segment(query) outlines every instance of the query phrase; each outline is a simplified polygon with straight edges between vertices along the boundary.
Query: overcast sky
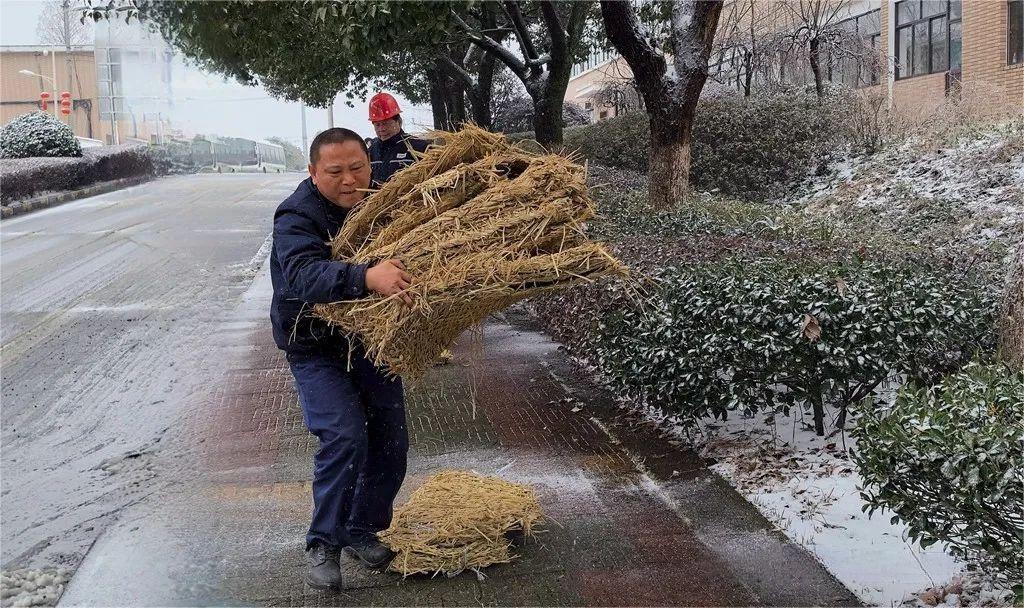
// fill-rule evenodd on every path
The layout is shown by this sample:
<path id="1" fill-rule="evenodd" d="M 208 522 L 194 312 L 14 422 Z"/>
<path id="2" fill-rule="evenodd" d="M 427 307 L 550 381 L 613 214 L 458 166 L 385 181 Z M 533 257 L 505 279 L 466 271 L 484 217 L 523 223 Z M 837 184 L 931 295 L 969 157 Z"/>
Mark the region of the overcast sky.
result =
<path id="1" fill-rule="evenodd" d="M 172 121 L 175 125 L 192 132 L 261 139 L 272 136 L 282 137 L 297 144 L 301 142 L 301 113 L 299 104 L 280 101 L 270 98 L 262 88 L 244 86 L 194 68 L 189 68 L 174 85 L 175 105 Z M 43 2 L 35 0 L 0 0 L 0 45 L 28 45 L 39 44 L 36 33 L 36 26 L 44 6 Z M 359 100 L 352 109 L 340 101 L 335 103 L 335 124 L 353 129 L 365 136 L 373 137 L 373 131 L 367 119 L 366 100 Z M 432 127 L 429 107 L 414 106 L 398 96 L 408 130 L 416 131 Z M 327 127 L 326 110 L 307 108 L 307 130 L 310 139 L 317 132 Z"/>

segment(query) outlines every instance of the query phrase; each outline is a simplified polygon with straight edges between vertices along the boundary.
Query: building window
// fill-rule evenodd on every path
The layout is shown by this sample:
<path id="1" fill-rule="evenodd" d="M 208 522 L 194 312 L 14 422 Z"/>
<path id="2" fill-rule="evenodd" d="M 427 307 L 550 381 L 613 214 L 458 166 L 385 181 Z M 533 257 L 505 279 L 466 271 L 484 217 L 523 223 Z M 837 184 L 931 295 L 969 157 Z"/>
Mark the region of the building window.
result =
<path id="1" fill-rule="evenodd" d="M 896 4 L 896 48 L 897 54 L 896 79 L 908 77 L 960 69 L 962 40 L 961 19 L 961 0 L 902 0 Z"/>
<path id="2" fill-rule="evenodd" d="M 837 48 L 830 52 L 829 66 L 830 70 L 829 77 L 833 82 L 841 82 L 851 87 L 861 87 L 879 84 L 881 73 L 881 63 L 879 53 L 881 30 L 881 11 L 877 9 L 841 21 L 834 26 L 839 38 Z"/>
<path id="3" fill-rule="evenodd" d="M 1024 0 L 1009 0 L 1007 8 L 1008 19 L 1007 36 L 1007 64 L 1016 64 L 1024 62 Z"/>

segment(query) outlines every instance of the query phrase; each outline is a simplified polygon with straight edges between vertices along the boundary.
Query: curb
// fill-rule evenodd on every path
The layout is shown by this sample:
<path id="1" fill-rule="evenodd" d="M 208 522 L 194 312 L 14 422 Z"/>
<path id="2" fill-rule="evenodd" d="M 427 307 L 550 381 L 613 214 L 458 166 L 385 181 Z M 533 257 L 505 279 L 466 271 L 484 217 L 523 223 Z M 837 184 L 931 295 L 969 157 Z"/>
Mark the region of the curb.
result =
<path id="1" fill-rule="evenodd" d="M 0 219 L 6 219 L 22 215 L 37 210 L 58 206 L 65 203 L 138 185 L 156 179 L 155 174 L 137 177 L 125 178 L 96 183 L 81 189 L 48 194 L 0 206 Z"/>

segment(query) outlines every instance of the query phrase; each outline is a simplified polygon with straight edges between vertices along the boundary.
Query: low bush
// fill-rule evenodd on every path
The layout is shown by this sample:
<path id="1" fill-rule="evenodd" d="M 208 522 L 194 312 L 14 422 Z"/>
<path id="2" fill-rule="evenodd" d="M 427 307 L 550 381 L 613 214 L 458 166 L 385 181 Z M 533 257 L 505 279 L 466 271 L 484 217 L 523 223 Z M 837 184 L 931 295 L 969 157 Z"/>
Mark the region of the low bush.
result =
<path id="1" fill-rule="evenodd" d="M 876 392 L 886 381 L 903 376 L 930 382 L 962 365 L 978 352 L 990 353 L 994 348 L 993 320 L 995 295 L 963 278 L 949 276 L 938 270 L 873 262 L 813 267 L 776 260 L 749 261 L 667 269 L 646 292 L 620 286 L 563 295 L 555 306 L 542 302 L 537 307 L 556 337 L 572 336 L 568 344 L 599 369 L 607 383 L 621 394 L 695 421 L 708 416 L 725 418 L 730 410 L 787 412 L 796 405 L 810 409 L 816 432 L 825 433 L 826 416 L 833 413 L 838 429 L 844 425 L 848 406 Z"/>
<path id="2" fill-rule="evenodd" d="M 34 197 L 42 193 L 78 189 L 97 182 L 156 174 L 153 158 L 148 147 L 144 145 L 127 144 L 119 146 L 110 146 L 84 149 L 81 158 L 41 158 L 5 159 L 0 162 L 0 199 L 5 204 Z"/>
<path id="3" fill-rule="evenodd" d="M 792 184 L 826 161 L 829 150 L 834 148 L 841 131 L 835 102 L 821 103 L 815 96 L 789 92 L 785 94 L 746 98 L 734 96 L 700 100 L 693 132 L 691 178 L 695 189 L 754 199 L 778 196 Z M 631 113 L 583 127 L 566 129 L 564 143 L 567 149 L 576 150 L 585 158 L 596 164 L 647 172 L 650 143 L 649 123 L 646 113 Z"/>
<path id="4" fill-rule="evenodd" d="M 70 127 L 50 114 L 39 111 L 15 117 L 0 130 L 0 157 L 5 159 L 39 157 L 78 157 L 82 155 L 82 148 Z"/>
<path id="5" fill-rule="evenodd" d="M 932 387 L 912 383 L 902 389 L 891 407 L 861 407 L 854 432 L 859 447 L 853 457 L 863 479 L 862 494 L 869 514 L 885 509 L 892 511 L 892 521 L 902 520 L 908 527 L 910 537 L 925 546 L 943 542 L 954 555 L 976 563 L 1011 580 L 1021 598 L 1020 575 L 1024 568 L 1024 424 L 1024 371 L 999 364 L 972 363 Z"/>

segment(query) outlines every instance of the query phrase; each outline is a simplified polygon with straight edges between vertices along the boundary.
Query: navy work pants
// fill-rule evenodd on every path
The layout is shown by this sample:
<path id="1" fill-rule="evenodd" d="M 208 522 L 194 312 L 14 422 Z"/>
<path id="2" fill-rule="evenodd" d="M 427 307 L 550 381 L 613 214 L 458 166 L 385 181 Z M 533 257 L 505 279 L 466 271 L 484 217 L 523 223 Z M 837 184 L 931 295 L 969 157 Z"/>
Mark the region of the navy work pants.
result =
<path id="1" fill-rule="evenodd" d="M 393 502 L 405 477 L 408 441 L 401 379 L 388 377 L 363 356 L 361 348 L 352 353 L 350 370 L 345 354 L 288 354 L 287 358 L 297 386 L 304 421 L 309 431 L 319 439 L 319 448 L 314 458 L 313 493 L 314 504 L 312 520 L 306 539 L 307 549 L 316 541 L 339 548 L 371 539 L 375 533 L 387 528 L 391 524 Z"/>

